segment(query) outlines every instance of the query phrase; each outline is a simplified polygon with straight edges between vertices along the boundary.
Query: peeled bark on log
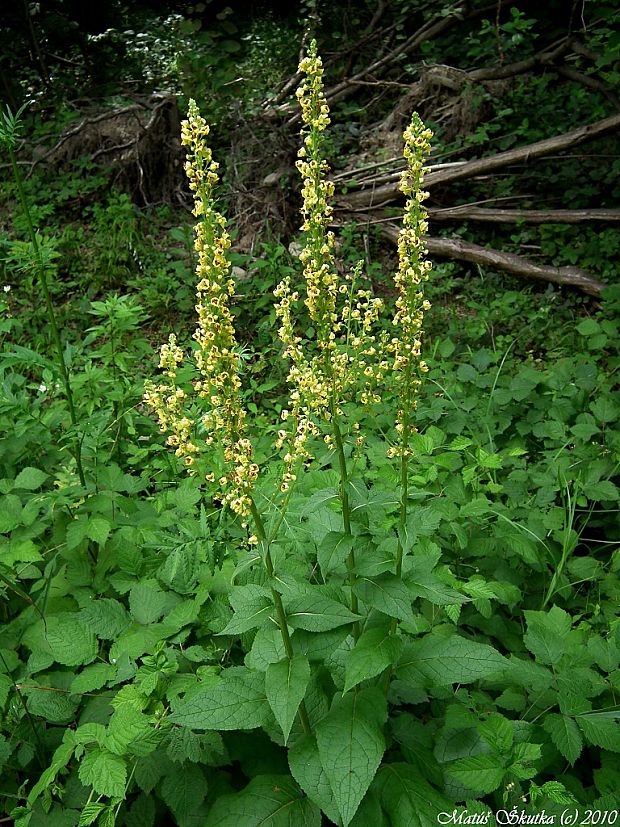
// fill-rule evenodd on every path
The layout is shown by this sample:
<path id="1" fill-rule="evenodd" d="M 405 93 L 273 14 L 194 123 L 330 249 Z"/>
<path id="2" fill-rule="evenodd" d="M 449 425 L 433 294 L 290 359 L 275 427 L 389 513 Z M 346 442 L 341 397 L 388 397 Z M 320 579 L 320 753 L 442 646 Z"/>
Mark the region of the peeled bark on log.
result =
<path id="1" fill-rule="evenodd" d="M 586 271 L 574 266 L 556 267 L 538 264 L 518 255 L 487 248 L 458 239 L 449 239 L 426 237 L 425 243 L 430 255 L 465 261 L 502 270 L 517 276 L 575 287 L 592 296 L 600 297 L 602 290 L 606 285 Z M 393 242 L 397 243 L 400 230 L 396 225 L 386 224 L 382 226 L 382 233 Z"/>
<path id="2" fill-rule="evenodd" d="M 576 146 L 620 127 L 620 113 L 581 127 L 574 130 L 518 148 L 499 153 L 494 156 L 473 160 L 457 166 L 432 172 L 426 175 L 424 185 L 429 188 L 442 184 L 450 183 L 486 173 L 510 165 Z M 359 210 L 386 204 L 398 198 L 400 194 L 398 181 L 368 190 L 354 191 L 338 197 L 337 202 L 338 206 L 350 210 Z"/>
<path id="3" fill-rule="evenodd" d="M 466 205 L 444 208 L 428 208 L 429 217 L 431 221 L 476 221 L 496 223 L 509 223 L 548 224 L 552 223 L 563 224 L 573 224 L 587 222 L 596 222 L 615 223 L 620 222 L 620 209 L 542 210 L 500 209 L 483 208 Z"/>

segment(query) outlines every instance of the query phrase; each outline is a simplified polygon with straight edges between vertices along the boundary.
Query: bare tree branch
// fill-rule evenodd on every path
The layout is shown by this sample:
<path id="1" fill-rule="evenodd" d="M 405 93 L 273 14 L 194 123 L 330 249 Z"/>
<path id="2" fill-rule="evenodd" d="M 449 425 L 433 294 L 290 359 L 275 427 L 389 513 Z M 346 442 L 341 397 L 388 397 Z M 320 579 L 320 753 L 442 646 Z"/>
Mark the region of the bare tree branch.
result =
<path id="1" fill-rule="evenodd" d="M 557 68 L 558 73 L 570 80 L 580 83 L 586 87 L 602 94 L 612 103 L 615 109 L 620 111 L 620 101 L 609 86 L 601 79 L 580 72 L 574 68 L 567 66 L 561 66 Z"/>
<path id="2" fill-rule="evenodd" d="M 442 221 L 469 220 L 496 223 L 511 223 L 546 224 L 550 223 L 567 224 L 573 224 L 587 222 L 595 222 L 616 223 L 620 222 L 620 209 L 544 210 L 499 209 L 483 208 L 466 205 L 444 208 L 429 208 L 428 211 L 431 221 Z"/>
<path id="3" fill-rule="evenodd" d="M 424 239 L 430 255 L 474 263 L 505 271 L 517 276 L 575 287 L 592 296 L 599 297 L 605 284 L 586 271 L 574 266 L 556 267 L 538 264 L 518 255 L 484 247 L 458 239 L 448 239 L 428 237 Z M 392 224 L 384 224 L 381 228 L 383 234 L 393 242 L 398 242 L 399 228 Z"/>
<path id="4" fill-rule="evenodd" d="M 565 150 L 620 128 L 620 113 L 606 118 L 580 127 L 574 130 L 518 148 L 505 151 L 492 156 L 470 161 L 457 166 L 429 173 L 425 179 L 425 186 L 430 187 L 450 183 L 493 171 L 497 169 L 546 155 L 559 150 Z M 339 196 L 337 202 L 340 207 L 350 210 L 366 209 L 386 204 L 400 196 L 398 182 L 393 182 L 372 189 L 356 191 Z"/>
<path id="5" fill-rule="evenodd" d="M 571 44 L 570 38 L 564 38 L 556 44 L 543 51 L 539 52 L 524 60 L 497 67 L 486 67 L 464 72 L 464 79 L 479 82 L 504 79 L 528 72 L 537 66 L 550 64 L 567 51 Z"/>

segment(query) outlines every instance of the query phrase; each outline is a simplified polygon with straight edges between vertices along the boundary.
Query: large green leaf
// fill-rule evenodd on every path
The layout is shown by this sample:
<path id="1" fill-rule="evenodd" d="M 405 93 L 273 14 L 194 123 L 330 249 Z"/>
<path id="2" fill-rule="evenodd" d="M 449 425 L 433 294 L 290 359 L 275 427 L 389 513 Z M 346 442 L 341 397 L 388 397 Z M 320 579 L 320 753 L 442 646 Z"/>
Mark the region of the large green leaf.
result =
<path id="1" fill-rule="evenodd" d="M 406 582 L 412 598 L 421 597 L 436 605 L 443 606 L 449 606 L 460 605 L 468 601 L 468 598 L 445 583 L 434 573 L 416 575 L 407 575 Z"/>
<path id="2" fill-rule="evenodd" d="M 403 643 L 402 638 L 390 633 L 390 628 L 381 626 L 364 632 L 356 642 L 354 648 L 347 654 L 345 662 L 345 678 L 344 693 L 348 691 L 361 682 L 374 677 L 396 662 L 401 652 Z"/>
<path id="3" fill-rule="evenodd" d="M 620 752 L 620 723 L 606 716 L 605 713 L 593 713 L 591 714 L 583 714 L 576 717 L 577 723 L 587 741 L 592 744 L 614 752 Z"/>
<path id="4" fill-rule="evenodd" d="M 115 675 L 117 669 L 114 665 L 103 663 L 96 663 L 86 668 L 72 680 L 71 687 L 71 692 L 75 694 L 82 694 L 103 687 L 107 681 L 112 679 Z"/>
<path id="5" fill-rule="evenodd" d="M 31 491 L 39 488 L 48 477 L 49 475 L 45 472 L 39 469 L 32 467 L 25 467 L 17 476 L 13 484 L 14 488 L 23 489 Z"/>
<path id="6" fill-rule="evenodd" d="M 561 658 L 571 646 L 571 616 L 555 605 L 549 612 L 535 611 L 524 611 L 527 624 L 527 631 L 523 639 L 525 644 L 540 663 L 552 665 L 557 664 Z"/>
<path id="7" fill-rule="evenodd" d="M 121 603 L 111 598 L 104 598 L 91 602 L 79 611 L 79 617 L 98 638 L 105 639 L 113 639 L 119 636 L 131 623 L 131 617 Z"/>
<path id="8" fill-rule="evenodd" d="M 543 727 L 549 734 L 553 742 L 562 755 L 573 765 L 580 754 L 583 747 L 583 740 L 578 727 L 573 718 L 563 715 L 555 713 L 548 713 L 545 717 L 543 723 Z"/>
<path id="9" fill-rule="evenodd" d="M 139 748 L 140 742 L 148 742 L 151 737 L 158 734 L 150 723 L 148 717 L 134 707 L 127 704 L 124 704 L 114 711 L 107 728 L 105 747 L 115 754 L 122 755 L 129 751 L 134 753 L 134 747 L 138 748 L 136 754 L 144 752 Z M 152 743 L 150 749 L 147 745 L 144 754 L 148 754 L 156 746 Z"/>
<path id="10" fill-rule="evenodd" d="M 412 537 L 431 536 L 435 534 L 444 515 L 440 508 L 432 504 L 426 506 L 414 505 L 410 505 L 408 509 L 407 526 L 407 530 L 408 536 Z"/>
<path id="11" fill-rule="evenodd" d="M 183 764 L 186 760 L 195 763 L 204 763 L 206 758 L 213 759 L 222 759 L 225 755 L 225 750 L 221 734 L 214 732 L 196 733 L 184 727 L 175 727 L 169 732 L 166 753 L 173 762 Z"/>
<path id="12" fill-rule="evenodd" d="M 248 584 L 235 587 L 230 597 L 230 602 L 234 612 L 233 617 L 220 634 L 225 635 L 238 635 L 250 630 L 263 626 L 265 622 L 273 611 L 273 602 L 269 589 L 255 584 Z"/>
<path id="13" fill-rule="evenodd" d="M 288 739 L 292 725 L 307 688 L 310 677 L 310 666 L 307 657 L 300 655 L 296 655 L 290 660 L 286 658 L 267 667 L 265 679 L 265 686 L 267 699 L 277 721 L 283 732 L 285 743 Z"/>
<path id="14" fill-rule="evenodd" d="M 135 659 L 148 652 L 152 652 L 156 644 L 170 633 L 164 624 L 153 624 L 146 626 L 136 623 L 120 635 L 114 642 L 110 648 L 109 657 L 111 662 L 118 662 L 124 655 L 130 658 Z"/>
<path id="15" fill-rule="evenodd" d="M 196 543 L 186 543 L 181 546 L 173 549 L 167 554 L 164 562 L 157 573 L 160 580 L 180 594 L 188 594 L 194 590 L 196 585 L 200 567 L 200 551 Z"/>
<path id="16" fill-rule="evenodd" d="M 96 638 L 89 628 L 80 622 L 78 615 L 68 612 L 64 612 L 47 618 L 45 626 L 45 636 L 52 655 L 57 662 L 67 666 L 75 666 L 92 662 L 98 654 L 98 646 Z"/>
<path id="17" fill-rule="evenodd" d="M 21 500 L 16 494 L 8 494 L 0 498 L 0 533 L 8 533 L 14 529 L 22 523 L 22 513 L 23 509 Z"/>
<path id="18" fill-rule="evenodd" d="M 380 796 L 383 809 L 390 817 L 390 827 L 437 827 L 439 813 L 444 812 L 451 813 L 454 808 L 453 804 L 442 797 L 425 779 L 413 765 L 401 763 L 383 765 L 379 770 L 371 788 Z"/>
<path id="19" fill-rule="evenodd" d="M 321 763 L 315 735 L 305 735 L 294 742 L 288 753 L 288 761 L 291 772 L 296 781 L 312 801 L 319 806 L 332 822 L 340 824 L 340 816 L 331 787 Z"/>
<path id="20" fill-rule="evenodd" d="M 176 824 L 180 827 L 194 827 L 198 823 L 204 823 L 204 818 L 197 817 L 197 811 L 201 806 L 207 794 L 208 788 L 206 779 L 200 768 L 194 764 L 186 764 L 181 771 L 166 776 L 161 786 L 162 797 L 174 815 Z"/>
<path id="21" fill-rule="evenodd" d="M 101 546 L 105 545 L 112 527 L 111 522 L 100 516 L 93 516 L 88 519 L 86 533 L 87 537 Z"/>
<path id="22" fill-rule="evenodd" d="M 124 798 L 127 773 L 125 761 L 119 756 L 115 755 L 104 749 L 96 748 L 86 754 L 80 763 L 78 772 L 81 782 L 86 786 L 91 786 L 98 795 L 120 798 Z"/>
<path id="23" fill-rule="evenodd" d="M 141 624 L 146 625 L 150 624 L 158 620 L 164 612 L 167 602 L 167 597 L 155 580 L 146 580 L 138 583 L 130 590 L 129 601 L 131 615 Z"/>
<path id="24" fill-rule="evenodd" d="M 454 683 L 471 683 L 503 669 L 507 666 L 507 661 L 491 645 L 478 643 L 455 634 L 448 637 L 436 633 L 432 633 L 419 640 L 413 641 L 407 644 L 397 670 L 397 677 L 416 687 L 433 686 L 447 686 Z"/>
<path id="25" fill-rule="evenodd" d="M 75 718 L 76 709 L 78 705 L 78 699 L 57 691 L 51 686 L 47 689 L 50 680 L 44 677 L 41 681 L 41 688 L 36 687 L 24 689 L 23 693 L 27 699 L 28 708 L 31 715 L 43 718 L 52 723 L 68 723 Z"/>
<path id="26" fill-rule="evenodd" d="M 445 583 L 434 570 L 441 557 L 441 550 L 433 543 L 426 553 L 411 554 L 407 559 L 408 569 L 404 578 L 406 584 L 410 591 L 411 599 L 422 597 L 437 605 L 458 605 L 466 602 L 467 598 Z"/>
<path id="27" fill-rule="evenodd" d="M 483 795 L 491 793 L 501 785 L 506 771 L 499 763 L 497 755 L 493 754 L 482 754 L 474 756 L 469 756 L 458 760 L 446 767 L 446 773 L 477 795 Z"/>
<path id="28" fill-rule="evenodd" d="M 332 571 L 340 567 L 345 561 L 353 548 L 356 539 L 349 534 L 331 531 L 326 534 L 317 547 L 317 559 L 324 579 Z"/>
<path id="29" fill-rule="evenodd" d="M 246 656 L 245 663 L 249 668 L 261 671 L 265 671 L 268 665 L 280 661 L 285 655 L 285 649 L 280 629 L 274 626 L 262 628 L 257 631 L 250 651 Z"/>
<path id="30" fill-rule="evenodd" d="M 196 729 L 219 730 L 254 729 L 263 725 L 269 713 L 269 707 L 265 691 L 265 674 L 248 670 L 242 674 L 229 674 L 224 670 L 218 683 L 196 692 L 188 699 L 175 704 L 173 713 L 169 717 L 170 722 Z"/>
<path id="31" fill-rule="evenodd" d="M 349 824 L 372 781 L 385 751 L 385 743 L 382 731 L 382 725 L 386 716 L 385 696 L 374 687 L 346 694 L 343 698 L 336 698 L 327 716 L 316 725 L 316 735 L 320 759 L 333 793 L 335 802 L 345 827 Z"/>
<path id="32" fill-rule="evenodd" d="M 231 795 L 225 795 L 218 798 L 208 815 L 207 824 L 211 827 L 321 827 L 321 815 L 318 807 L 305 797 L 293 779 L 285 775 L 264 775 L 255 777 L 241 792 Z"/>
<path id="33" fill-rule="evenodd" d="M 108 805 L 104 802 L 90 802 L 85 804 L 80 815 L 77 827 L 89 827 L 89 825 L 93 824 L 99 816 Z"/>
<path id="34" fill-rule="evenodd" d="M 30 539 L 18 540 L 15 536 L 7 541 L 4 537 L 0 538 L 0 566 L 5 566 L 10 569 L 14 567 L 15 563 L 35 563 L 41 561 L 43 558 L 36 544 Z M 17 591 L 16 584 L 11 576 L 12 583 L 11 588 Z M 3 519 L 0 513 L 0 521 Z M 7 582 L 3 576 L 3 581 Z"/>
<path id="35" fill-rule="evenodd" d="M 344 604 L 325 596 L 311 591 L 305 594 L 284 600 L 288 624 L 294 628 L 298 628 L 314 632 L 324 632 L 353 622 L 359 619 L 359 615 L 355 614 Z"/>
<path id="36" fill-rule="evenodd" d="M 355 587 L 356 594 L 366 605 L 375 609 L 390 617 L 405 621 L 414 622 L 414 618 L 412 610 L 412 603 L 414 596 L 402 580 L 389 572 L 372 579 L 368 578 L 360 578 Z"/>

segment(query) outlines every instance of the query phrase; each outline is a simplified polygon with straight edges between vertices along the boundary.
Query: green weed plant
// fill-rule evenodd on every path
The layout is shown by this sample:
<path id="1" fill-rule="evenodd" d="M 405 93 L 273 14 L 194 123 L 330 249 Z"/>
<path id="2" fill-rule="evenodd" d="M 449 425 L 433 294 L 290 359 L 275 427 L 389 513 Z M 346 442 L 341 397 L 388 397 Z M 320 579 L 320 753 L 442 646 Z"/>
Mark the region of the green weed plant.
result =
<path id="1" fill-rule="evenodd" d="M 219 170 L 205 141 L 209 130 L 193 103 L 183 129 L 188 174 L 195 199 L 198 319 L 189 360 L 173 335 L 161 350 L 162 377 L 147 384 L 146 397 L 167 437 L 167 448 L 139 409 L 133 367 L 146 359 L 142 306 L 131 297 L 111 295 L 89 304 L 90 326 L 71 377 L 85 479 L 56 437 L 66 419 L 66 400 L 54 392 L 61 364 L 10 342 L 21 330 L 11 311 L 13 290 L 5 292 L 1 381 L 0 578 L 0 776 L 4 810 L 18 827 L 170 824 L 221 827 L 420 826 L 440 823 L 505 823 L 496 812 L 559 815 L 568 808 L 618 814 L 616 792 L 620 778 L 620 643 L 617 529 L 620 397 L 612 382 L 617 368 L 618 296 L 610 290 L 604 314 L 582 319 L 573 335 L 574 351 L 545 366 L 530 343 L 488 332 L 480 319 L 456 317 L 422 354 L 422 327 L 432 310 L 422 292 L 429 270 L 424 244 L 423 165 L 431 135 L 415 114 L 405 134 L 405 211 L 391 315 L 372 291 L 359 264 L 339 277 L 330 225 L 332 187 L 322 149 L 329 116 L 322 88 L 322 67 L 314 43 L 300 68 L 305 76 L 298 94 L 305 125 L 298 166 L 303 182 L 303 283 L 286 264 L 274 293 L 278 336 L 266 359 L 284 365 L 259 386 L 256 354 L 236 337 L 233 297 L 228 234 L 213 197 Z M 512 299 L 503 297 L 493 311 L 511 334 L 516 326 Z"/>

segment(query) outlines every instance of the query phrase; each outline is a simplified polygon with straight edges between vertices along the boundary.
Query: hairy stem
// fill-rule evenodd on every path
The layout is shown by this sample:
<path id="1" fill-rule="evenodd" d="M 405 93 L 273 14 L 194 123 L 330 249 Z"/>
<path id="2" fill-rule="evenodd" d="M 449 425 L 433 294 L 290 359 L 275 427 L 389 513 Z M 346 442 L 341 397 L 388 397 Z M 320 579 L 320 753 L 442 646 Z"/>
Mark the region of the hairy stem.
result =
<path id="1" fill-rule="evenodd" d="M 280 630 L 288 662 L 293 661 L 294 653 L 286 619 L 286 614 L 280 593 L 272 587 L 271 592 L 276 612 L 277 620 Z M 250 510 L 255 525 L 257 538 L 263 543 L 265 548 L 264 561 L 268 576 L 272 578 L 274 574 L 274 569 L 269 547 L 269 542 L 262 517 L 253 499 L 250 500 Z M 302 699 L 298 712 L 300 721 L 305 734 L 311 734 L 311 728 L 304 701 Z"/>
<path id="2" fill-rule="evenodd" d="M 331 410 L 331 419 L 332 431 L 339 465 L 340 479 L 339 491 L 343 520 L 344 534 L 352 537 L 351 522 L 351 514 L 348 493 L 348 475 L 343 439 L 338 423 L 336 405 L 332 399 Z M 353 548 L 346 559 L 349 584 L 351 588 L 351 609 L 353 613 L 358 613 L 358 601 L 354 589 L 356 580 L 355 565 L 355 554 Z M 359 623 L 355 622 L 353 626 L 353 633 L 355 640 L 360 636 Z"/>
<path id="3" fill-rule="evenodd" d="M 402 574 L 404 552 L 402 539 L 405 535 L 408 509 L 408 457 L 409 453 L 410 409 L 407 401 L 411 396 L 410 392 L 405 394 L 406 397 L 403 404 L 403 411 L 401 441 L 400 472 L 400 493 L 399 532 L 396 561 L 396 575 L 400 578 Z M 410 389 L 411 371 L 412 366 L 408 365 L 405 372 L 404 383 L 406 391 Z"/>

